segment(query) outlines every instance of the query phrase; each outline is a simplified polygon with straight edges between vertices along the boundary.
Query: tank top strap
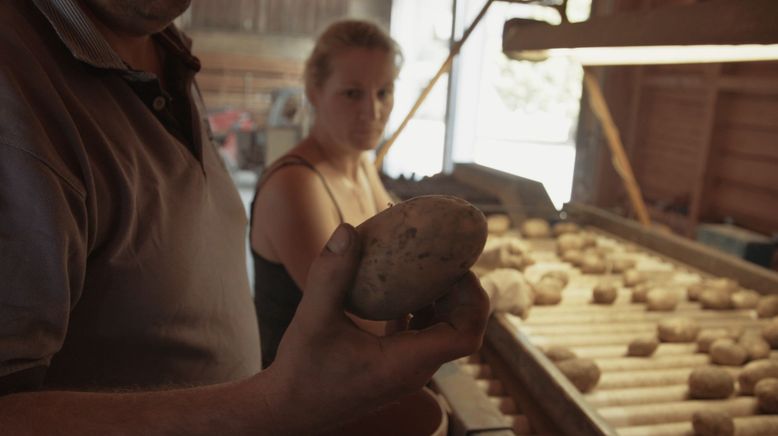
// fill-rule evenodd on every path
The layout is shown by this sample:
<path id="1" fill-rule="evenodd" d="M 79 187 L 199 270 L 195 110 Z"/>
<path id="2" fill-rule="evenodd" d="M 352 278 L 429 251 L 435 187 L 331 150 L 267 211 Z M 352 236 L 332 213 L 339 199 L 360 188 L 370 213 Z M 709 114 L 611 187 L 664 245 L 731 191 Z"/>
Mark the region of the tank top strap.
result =
<path id="1" fill-rule="evenodd" d="M 337 211 L 341 225 L 344 221 L 343 213 L 336 199 L 325 178 L 316 167 L 307 160 L 301 156 L 296 154 L 288 154 L 278 159 L 273 165 L 271 165 L 259 180 L 251 206 L 252 220 L 253 218 L 254 202 L 255 202 L 259 192 L 262 187 L 272 175 L 280 169 L 286 167 L 300 165 L 309 169 L 315 173 L 319 178 L 332 201 Z"/>

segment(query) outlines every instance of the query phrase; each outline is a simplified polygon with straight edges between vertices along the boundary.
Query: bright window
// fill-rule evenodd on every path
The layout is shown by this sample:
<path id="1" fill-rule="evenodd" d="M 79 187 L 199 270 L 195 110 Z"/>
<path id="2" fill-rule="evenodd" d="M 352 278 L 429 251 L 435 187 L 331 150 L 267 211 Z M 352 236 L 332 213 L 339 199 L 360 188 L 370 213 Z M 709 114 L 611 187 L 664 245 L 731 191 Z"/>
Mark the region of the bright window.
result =
<path id="1" fill-rule="evenodd" d="M 457 61 L 452 97 L 454 112 L 452 134 L 453 158 L 454 162 L 473 162 L 542 182 L 557 207 L 569 200 L 575 159 L 575 133 L 580 105 L 582 71 L 580 66 L 562 58 L 555 58 L 539 63 L 521 62 L 508 59 L 502 52 L 502 33 L 504 21 L 511 18 L 531 18 L 558 23 L 559 15 L 549 8 L 531 5 L 495 2 L 466 43 Z M 423 1 L 395 0 L 392 21 L 393 33 L 406 53 L 406 69 L 398 87 L 397 103 L 388 131 L 393 131 L 448 54 L 448 33 L 452 12 L 450 0 Z M 445 98 L 448 81 L 441 79 L 417 115 L 400 137 L 387 157 L 385 168 L 390 175 L 430 175 L 441 171 L 445 126 Z M 459 34 L 469 25 L 484 5 L 485 0 L 459 0 Z M 569 0 L 568 15 L 573 22 L 587 19 L 591 0 Z M 407 22 L 402 19 L 411 8 L 434 19 Z M 407 79 L 412 85 L 404 87 L 402 81 Z"/>

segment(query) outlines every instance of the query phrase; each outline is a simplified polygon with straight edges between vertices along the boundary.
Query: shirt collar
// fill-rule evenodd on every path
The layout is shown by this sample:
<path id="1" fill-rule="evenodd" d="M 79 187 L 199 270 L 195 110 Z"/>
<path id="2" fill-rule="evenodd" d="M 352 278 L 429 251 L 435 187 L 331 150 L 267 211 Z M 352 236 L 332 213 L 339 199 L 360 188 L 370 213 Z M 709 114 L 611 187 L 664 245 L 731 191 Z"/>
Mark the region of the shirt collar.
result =
<path id="1" fill-rule="evenodd" d="M 32 0 L 51 24 L 57 34 L 75 58 L 95 67 L 99 68 L 121 70 L 127 72 L 131 72 L 127 65 L 111 47 L 89 18 L 78 5 L 75 0 Z M 183 36 L 174 26 L 170 25 L 158 35 L 164 40 L 165 48 L 182 59 L 187 66 L 195 71 L 200 70 L 200 64 L 198 59 L 191 55 L 189 49 L 190 41 Z"/>

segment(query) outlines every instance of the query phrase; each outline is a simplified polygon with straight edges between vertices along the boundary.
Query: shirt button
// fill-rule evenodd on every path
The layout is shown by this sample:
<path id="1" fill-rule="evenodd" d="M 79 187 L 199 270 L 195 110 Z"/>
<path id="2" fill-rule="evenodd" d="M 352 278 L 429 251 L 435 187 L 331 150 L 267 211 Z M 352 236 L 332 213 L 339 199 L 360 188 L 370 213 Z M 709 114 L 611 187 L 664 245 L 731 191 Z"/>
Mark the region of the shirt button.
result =
<path id="1" fill-rule="evenodd" d="M 162 96 L 157 96 L 153 101 L 152 105 L 155 111 L 160 111 L 164 109 L 166 105 L 166 101 L 164 97 Z"/>

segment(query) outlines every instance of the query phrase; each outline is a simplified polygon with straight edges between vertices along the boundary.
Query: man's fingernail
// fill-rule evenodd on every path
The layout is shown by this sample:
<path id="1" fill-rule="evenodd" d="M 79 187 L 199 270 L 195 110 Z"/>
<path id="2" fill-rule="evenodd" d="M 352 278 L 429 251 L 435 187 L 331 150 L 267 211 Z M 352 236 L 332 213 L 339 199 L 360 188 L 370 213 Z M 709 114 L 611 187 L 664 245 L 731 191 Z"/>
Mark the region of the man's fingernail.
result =
<path id="1" fill-rule="evenodd" d="M 335 231 L 327 243 L 326 248 L 331 252 L 337 254 L 342 254 L 348 247 L 350 243 L 350 233 L 342 223 Z"/>

